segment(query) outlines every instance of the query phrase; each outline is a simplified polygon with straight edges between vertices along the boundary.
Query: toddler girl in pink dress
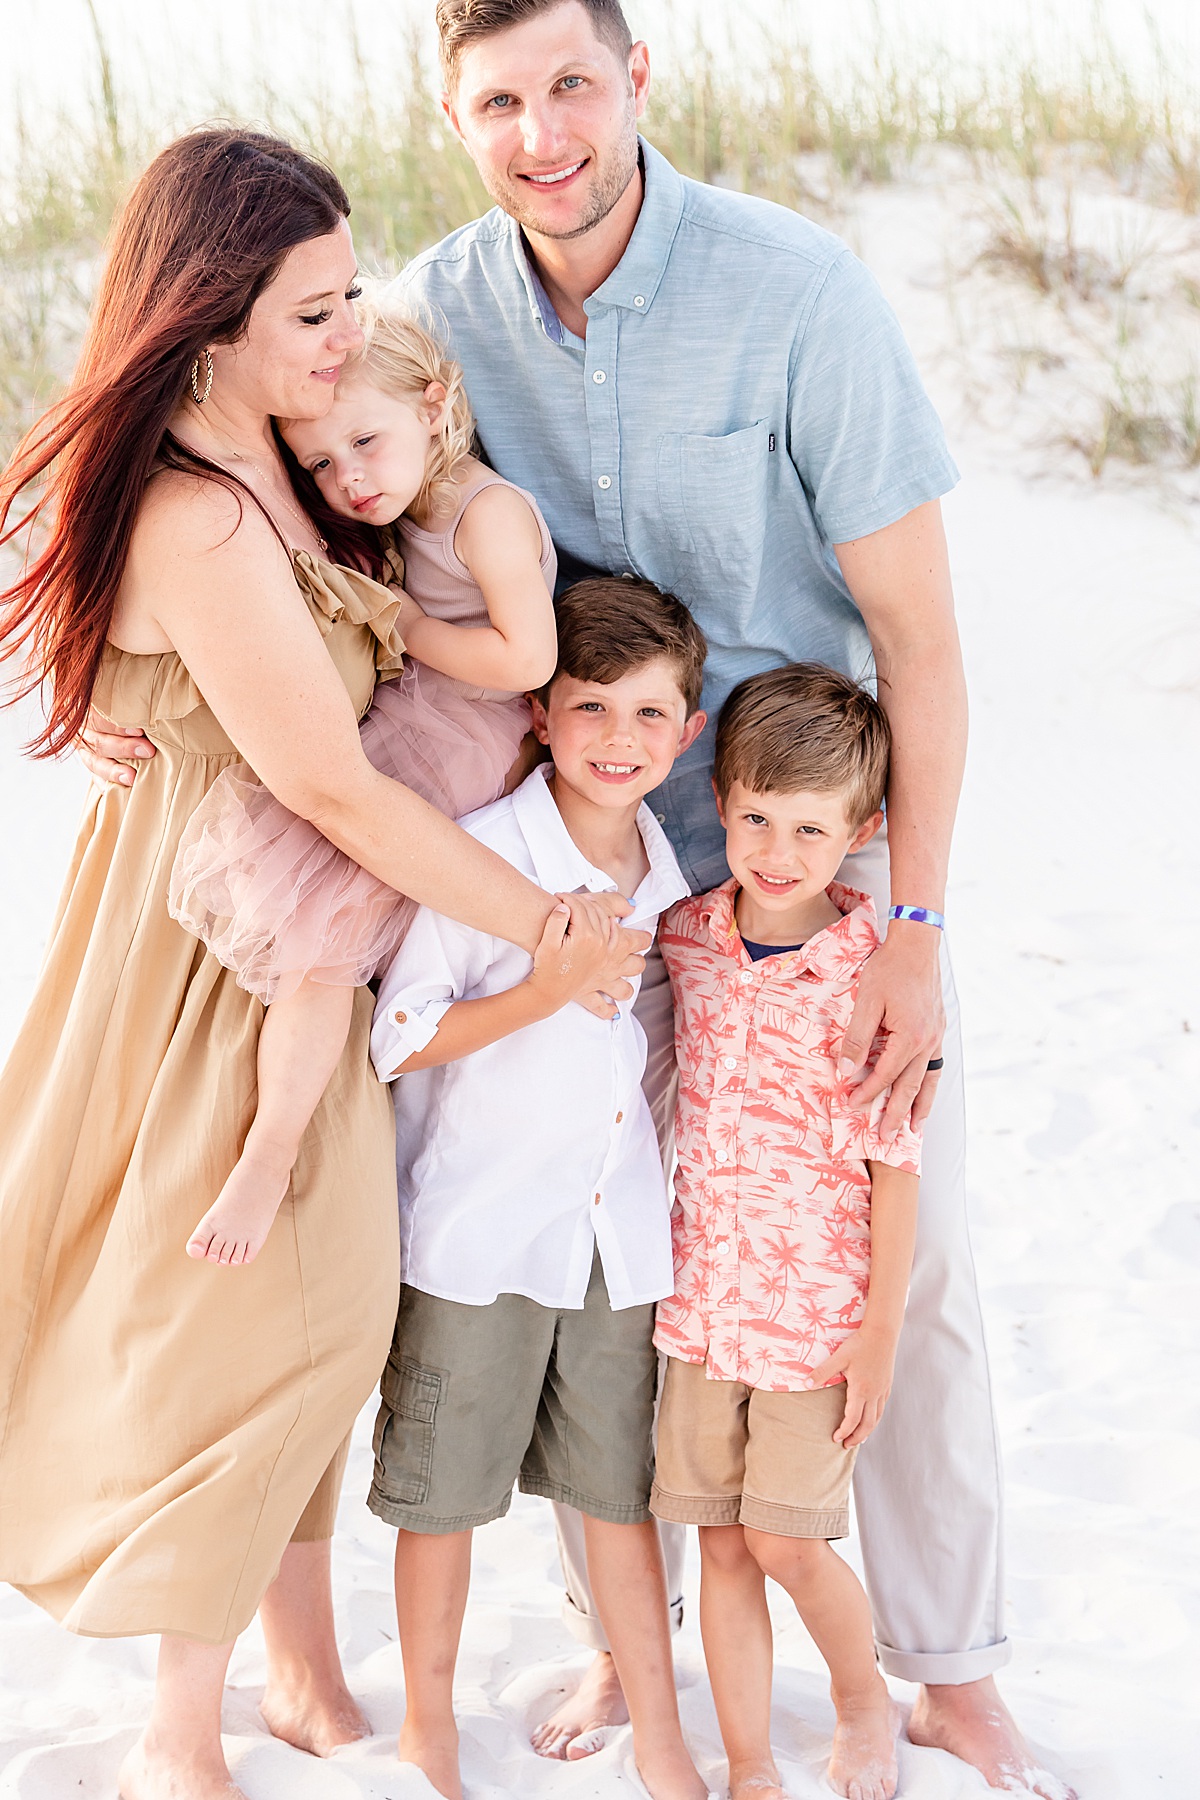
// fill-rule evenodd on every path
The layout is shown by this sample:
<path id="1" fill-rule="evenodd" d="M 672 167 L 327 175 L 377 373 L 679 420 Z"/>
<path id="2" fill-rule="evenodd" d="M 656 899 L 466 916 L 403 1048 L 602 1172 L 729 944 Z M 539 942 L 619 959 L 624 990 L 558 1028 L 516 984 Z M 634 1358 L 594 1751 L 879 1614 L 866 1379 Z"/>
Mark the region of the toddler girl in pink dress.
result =
<path id="1" fill-rule="evenodd" d="M 550 679 L 557 655 L 552 602 L 556 555 L 536 502 L 470 454 L 475 429 L 458 367 L 428 330 L 411 317 L 384 310 L 367 319 L 365 349 L 345 368 L 331 412 L 320 420 L 281 423 L 289 452 L 333 513 L 363 525 L 364 560 L 380 570 L 397 606 L 395 678 L 384 671 L 360 730 L 369 761 L 454 818 L 498 798 L 520 755 L 531 717 L 524 693 Z M 340 1057 L 349 1029 L 354 992 L 393 956 L 416 908 L 280 804 L 260 783 L 231 771 L 219 779 L 191 820 L 178 851 L 170 889 L 170 912 L 268 1006 L 258 1045 L 258 1110 L 233 1173 L 187 1243 L 189 1255 L 234 1265 L 254 1259 L 285 1195 L 302 1134 Z M 405 562 L 401 589 L 396 542 Z"/>

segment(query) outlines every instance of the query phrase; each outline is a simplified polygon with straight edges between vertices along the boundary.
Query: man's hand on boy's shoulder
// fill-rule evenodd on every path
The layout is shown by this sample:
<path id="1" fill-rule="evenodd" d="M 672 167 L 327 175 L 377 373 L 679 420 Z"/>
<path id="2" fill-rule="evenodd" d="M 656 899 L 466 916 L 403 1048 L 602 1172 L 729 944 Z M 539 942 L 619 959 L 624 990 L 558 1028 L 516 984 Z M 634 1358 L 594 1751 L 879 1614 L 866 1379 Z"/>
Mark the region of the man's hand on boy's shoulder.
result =
<path id="1" fill-rule="evenodd" d="M 922 1124 L 933 1105 L 939 1073 L 928 1069 L 928 1063 L 940 1056 L 945 1024 L 940 962 L 940 932 L 926 924 L 896 922 L 863 967 L 851 1021 L 844 1037 L 839 1067 L 846 1076 L 861 1076 L 878 1036 L 885 1041 L 877 1062 L 850 1097 L 855 1106 L 865 1108 L 890 1086 L 891 1092 L 881 1121 L 884 1138 L 892 1139 L 910 1116 L 914 1128 Z"/>

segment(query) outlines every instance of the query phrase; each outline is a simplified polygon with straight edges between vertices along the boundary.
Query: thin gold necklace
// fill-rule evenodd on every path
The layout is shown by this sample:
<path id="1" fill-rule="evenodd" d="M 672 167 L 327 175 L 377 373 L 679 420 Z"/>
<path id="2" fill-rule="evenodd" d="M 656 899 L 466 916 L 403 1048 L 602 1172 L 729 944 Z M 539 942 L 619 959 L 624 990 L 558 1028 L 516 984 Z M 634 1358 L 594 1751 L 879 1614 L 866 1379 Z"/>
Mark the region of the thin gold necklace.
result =
<path id="1" fill-rule="evenodd" d="M 317 529 L 314 522 L 289 500 L 279 495 L 261 467 L 254 459 L 241 453 L 231 453 L 230 460 L 247 464 L 256 471 L 264 485 L 304 528 L 313 533 L 322 552 L 329 550 L 327 541 Z"/>

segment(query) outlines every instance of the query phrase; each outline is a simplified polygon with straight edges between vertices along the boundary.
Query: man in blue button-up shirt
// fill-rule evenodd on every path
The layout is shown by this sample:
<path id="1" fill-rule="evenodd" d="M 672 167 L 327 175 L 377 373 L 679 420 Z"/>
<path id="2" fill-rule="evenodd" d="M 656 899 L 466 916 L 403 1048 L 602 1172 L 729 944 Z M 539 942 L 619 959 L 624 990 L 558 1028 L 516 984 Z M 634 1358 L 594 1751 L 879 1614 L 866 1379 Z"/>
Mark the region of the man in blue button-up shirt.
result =
<path id="1" fill-rule="evenodd" d="M 438 16 L 448 115 L 498 206 L 410 263 L 396 292 L 445 316 L 490 463 L 539 497 L 568 581 L 589 569 L 645 576 L 687 601 L 711 642 L 704 706 L 712 713 L 741 676 L 794 659 L 819 659 L 878 683 L 896 744 L 888 805 L 889 860 L 850 873 L 878 899 L 940 912 L 965 744 L 965 698 L 939 501 L 957 475 L 897 324 L 870 275 L 838 239 L 782 207 L 683 179 L 636 132 L 649 87 L 648 50 L 632 42 L 617 0 L 439 0 Z M 997 1786 L 1031 1774 L 1030 1759 L 991 1679 L 1007 1656 L 999 1581 L 999 1481 L 986 1361 L 965 1221 L 960 1055 L 952 986 L 939 931 L 925 922 L 896 921 L 867 970 L 845 1053 L 859 1068 L 879 1026 L 888 1046 L 862 1099 L 892 1083 L 891 1117 L 929 1112 L 938 1081 L 925 1065 L 943 1053 L 942 1090 L 927 1127 L 921 1235 L 892 1408 L 861 1458 L 855 1492 L 882 1662 L 890 1672 L 923 1684 L 909 1734 L 965 1756 Z M 653 801 L 694 888 L 709 888 L 726 874 L 709 784 L 711 733 L 704 736 Z M 613 1714 L 612 1674 L 601 1665 L 538 1746 L 562 1755 L 568 1737 Z M 596 1645 L 583 1571 L 567 1569 L 579 1634 Z"/>

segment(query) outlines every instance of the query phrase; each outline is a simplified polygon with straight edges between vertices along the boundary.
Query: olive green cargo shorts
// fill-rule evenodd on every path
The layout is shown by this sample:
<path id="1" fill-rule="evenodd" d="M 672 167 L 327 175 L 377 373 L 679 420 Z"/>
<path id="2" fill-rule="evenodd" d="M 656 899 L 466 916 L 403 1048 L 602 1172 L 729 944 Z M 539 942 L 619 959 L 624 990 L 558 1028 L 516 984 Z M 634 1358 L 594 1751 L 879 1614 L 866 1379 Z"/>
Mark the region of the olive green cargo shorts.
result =
<path id="1" fill-rule="evenodd" d="M 646 1521 L 653 1470 L 652 1431 L 658 1360 L 652 1343 L 654 1305 L 611 1310 L 597 1253 L 583 1309 L 555 1310 L 521 1296 L 503 1295 L 487 1306 L 464 1305 L 403 1286 L 391 1353 L 381 1383 L 381 1405 L 374 1432 L 375 1473 L 368 1504 L 380 1518 L 407 1530 L 438 1535 L 482 1525 L 508 1512 L 513 1487 L 566 1504 L 601 1520 L 622 1524 Z"/>

